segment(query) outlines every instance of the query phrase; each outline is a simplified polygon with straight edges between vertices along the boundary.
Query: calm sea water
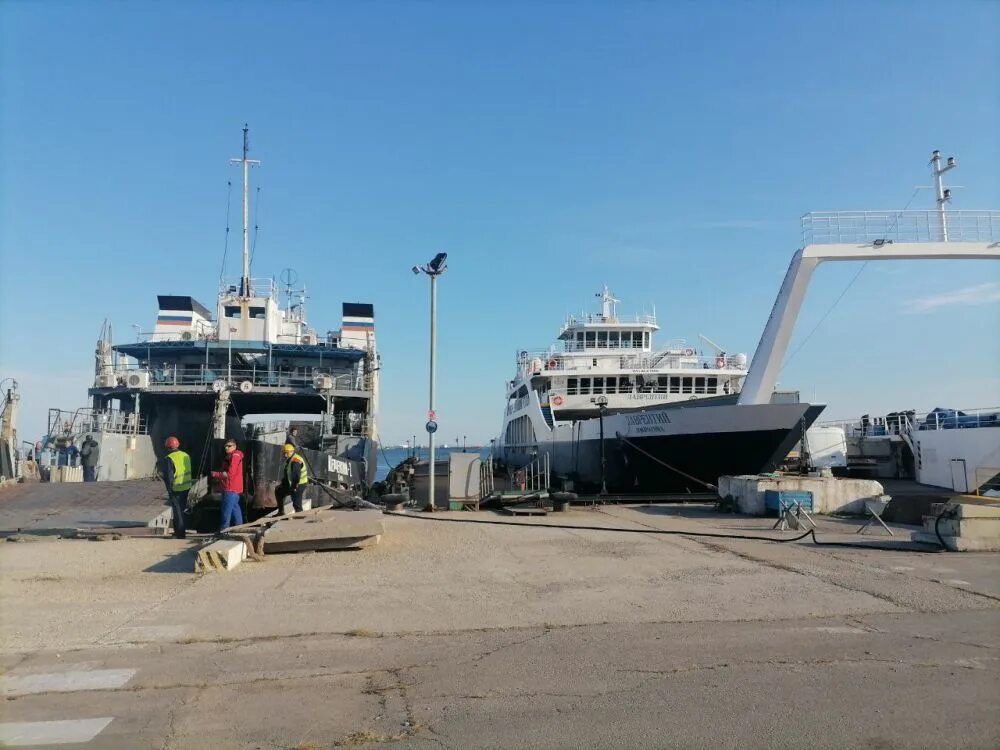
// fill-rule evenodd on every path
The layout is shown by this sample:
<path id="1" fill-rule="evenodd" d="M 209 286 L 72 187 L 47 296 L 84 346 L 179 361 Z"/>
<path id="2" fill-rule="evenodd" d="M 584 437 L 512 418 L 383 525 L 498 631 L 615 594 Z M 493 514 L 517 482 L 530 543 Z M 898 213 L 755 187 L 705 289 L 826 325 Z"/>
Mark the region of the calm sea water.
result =
<path id="1" fill-rule="evenodd" d="M 378 464 L 376 475 L 377 482 L 384 479 L 390 469 L 394 467 L 411 455 L 411 450 L 404 448 L 394 448 L 390 449 L 379 449 Z M 461 448 L 445 448 L 436 447 L 435 456 L 437 460 L 445 459 L 450 452 L 462 452 Z M 417 451 L 418 458 L 428 459 L 428 451 L 426 445 Z M 491 450 L 487 447 L 479 450 L 480 455 L 485 459 Z M 476 449 L 470 447 L 467 452 L 476 452 Z"/>

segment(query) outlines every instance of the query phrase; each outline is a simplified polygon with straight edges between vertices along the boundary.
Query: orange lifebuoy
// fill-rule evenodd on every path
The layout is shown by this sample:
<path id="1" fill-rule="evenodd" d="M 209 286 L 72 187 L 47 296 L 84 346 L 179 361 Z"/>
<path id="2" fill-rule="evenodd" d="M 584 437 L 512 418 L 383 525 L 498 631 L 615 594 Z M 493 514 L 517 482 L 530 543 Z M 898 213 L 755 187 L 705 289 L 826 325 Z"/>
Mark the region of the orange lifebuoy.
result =
<path id="1" fill-rule="evenodd" d="M 723 369 L 725 366 L 725 358 L 722 356 L 718 356 L 715 361 L 715 365 L 716 369 Z"/>
<path id="2" fill-rule="evenodd" d="M 558 367 L 558 361 L 554 359 L 550 359 L 547 363 L 546 368 L 551 370 L 553 369 L 557 369 Z"/>
<path id="3" fill-rule="evenodd" d="M 563 403 L 563 397 L 559 395 L 555 395 L 550 398 L 551 403 L 555 406 L 561 406 Z"/>
<path id="4" fill-rule="evenodd" d="M 687 356 L 693 356 L 695 353 L 694 349 L 688 348 L 684 350 L 684 355 Z"/>

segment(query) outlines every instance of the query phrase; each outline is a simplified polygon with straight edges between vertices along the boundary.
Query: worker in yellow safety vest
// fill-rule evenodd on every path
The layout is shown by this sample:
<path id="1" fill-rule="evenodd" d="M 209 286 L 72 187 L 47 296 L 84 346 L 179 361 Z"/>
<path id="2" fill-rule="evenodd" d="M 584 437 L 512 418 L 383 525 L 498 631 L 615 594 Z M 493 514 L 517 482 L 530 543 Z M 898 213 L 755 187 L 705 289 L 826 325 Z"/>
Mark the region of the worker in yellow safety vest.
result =
<path id="1" fill-rule="evenodd" d="M 294 512 L 301 512 L 303 495 L 308 484 L 308 467 L 305 461 L 292 443 L 286 443 L 283 447 L 283 454 L 284 458 L 282 475 L 278 487 L 274 490 L 280 514 L 285 515 L 285 498 L 291 497 Z"/>
<path id="2" fill-rule="evenodd" d="M 172 511 L 173 534 L 175 538 L 185 538 L 186 534 L 184 516 L 187 504 L 188 495 L 193 483 L 192 465 L 190 456 L 185 452 L 181 450 L 179 440 L 174 436 L 169 436 L 164 443 L 168 452 L 160 462 L 160 469 L 166 488 Z"/>

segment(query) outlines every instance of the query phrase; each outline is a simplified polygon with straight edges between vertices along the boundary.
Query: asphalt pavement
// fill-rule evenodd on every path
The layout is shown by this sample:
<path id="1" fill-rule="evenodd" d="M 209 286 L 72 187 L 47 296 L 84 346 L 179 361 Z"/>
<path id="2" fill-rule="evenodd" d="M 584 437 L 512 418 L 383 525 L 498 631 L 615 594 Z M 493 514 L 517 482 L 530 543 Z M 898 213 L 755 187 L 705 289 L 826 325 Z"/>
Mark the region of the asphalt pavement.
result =
<path id="1" fill-rule="evenodd" d="M 314 748 L 354 746 L 473 748 L 840 748 L 997 748 L 1000 742 L 1000 555 L 866 550 L 585 530 L 477 526 L 389 517 L 382 545 L 361 551 L 270 556 L 227 573 L 192 574 L 195 543 L 162 538 L 95 542 L 48 539 L 0 546 L 0 622 L 3 707 L 0 738 L 10 746 L 105 748 Z M 557 521 L 589 526 L 766 533 L 767 520 L 713 515 L 702 509 L 613 507 L 560 515 Z M 824 539 L 850 541 L 859 522 L 821 519 Z M 525 523 L 544 526 L 554 516 Z"/>

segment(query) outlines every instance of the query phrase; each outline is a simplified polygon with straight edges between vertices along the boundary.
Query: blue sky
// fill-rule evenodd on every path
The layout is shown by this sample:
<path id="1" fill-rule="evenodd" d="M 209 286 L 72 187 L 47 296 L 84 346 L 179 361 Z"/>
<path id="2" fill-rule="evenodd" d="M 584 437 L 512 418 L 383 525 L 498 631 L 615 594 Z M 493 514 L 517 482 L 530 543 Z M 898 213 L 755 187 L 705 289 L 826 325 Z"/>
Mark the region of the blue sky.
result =
<path id="1" fill-rule="evenodd" d="M 311 322 L 320 330 L 337 327 L 343 300 L 374 302 L 383 363 L 382 438 L 394 444 L 421 430 L 426 410 L 428 283 L 408 270 L 443 249 L 451 258 L 440 288 L 440 435 L 483 441 L 496 434 L 515 350 L 549 345 L 566 313 L 596 304 L 593 294 L 607 282 L 630 311 L 656 306 L 665 338 L 707 335 L 731 351 L 753 352 L 799 235 L 799 215 L 810 210 L 900 208 L 929 177 L 926 160 L 934 147 L 959 159 L 955 208 L 1000 208 L 1000 2 L 600 3 L 111 3 L 7 2 L 0 5 L 0 377 L 17 377 L 23 390 L 22 438 L 42 433 L 46 408 L 85 406 L 95 340 L 105 316 L 115 323 L 118 341 L 131 340 L 133 322 L 151 328 L 157 293 L 189 293 L 212 307 L 223 250 L 228 180 L 239 181 L 227 159 L 239 154 L 242 123 L 248 121 L 261 194 L 255 275 L 275 275 L 289 265 L 309 280 Z M 781 375 L 781 384 L 828 403 L 829 419 L 894 408 L 1000 406 L 1000 268 L 994 262 L 936 262 L 869 265 Z M 797 328 L 797 341 L 810 332 L 856 273 L 856 266 L 829 265 L 818 271 Z M 236 273 L 237 232 L 230 245 L 229 273 Z M 926 191 L 910 207 L 933 206 Z"/>

